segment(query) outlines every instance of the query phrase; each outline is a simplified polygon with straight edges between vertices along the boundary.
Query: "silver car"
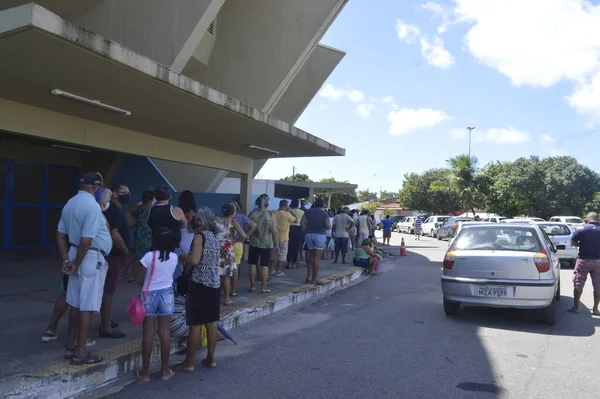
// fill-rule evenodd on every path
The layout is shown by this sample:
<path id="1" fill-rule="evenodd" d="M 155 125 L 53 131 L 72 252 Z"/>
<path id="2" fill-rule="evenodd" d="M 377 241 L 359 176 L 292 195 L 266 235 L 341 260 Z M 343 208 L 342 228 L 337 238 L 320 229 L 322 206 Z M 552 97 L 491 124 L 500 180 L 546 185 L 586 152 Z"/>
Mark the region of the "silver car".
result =
<path id="1" fill-rule="evenodd" d="M 547 236 L 537 224 L 524 222 L 520 224 L 464 224 L 450 245 L 443 262 L 442 286 L 444 309 L 447 315 L 454 315 L 458 313 L 462 304 L 469 305 L 534 309 L 541 309 L 542 322 L 550 325 L 555 323 L 556 301 L 560 299 L 560 264 L 556 248 Z"/>
<path id="2" fill-rule="evenodd" d="M 576 260 L 578 257 L 578 248 L 571 245 L 571 239 L 572 233 L 576 226 L 570 227 L 566 223 L 548 222 L 538 222 L 537 224 L 542 228 L 549 237 L 555 246 L 559 248 L 564 248 L 558 250 L 557 255 L 560 260 L 569 262 L 570 267 L 574 267 Z"/>

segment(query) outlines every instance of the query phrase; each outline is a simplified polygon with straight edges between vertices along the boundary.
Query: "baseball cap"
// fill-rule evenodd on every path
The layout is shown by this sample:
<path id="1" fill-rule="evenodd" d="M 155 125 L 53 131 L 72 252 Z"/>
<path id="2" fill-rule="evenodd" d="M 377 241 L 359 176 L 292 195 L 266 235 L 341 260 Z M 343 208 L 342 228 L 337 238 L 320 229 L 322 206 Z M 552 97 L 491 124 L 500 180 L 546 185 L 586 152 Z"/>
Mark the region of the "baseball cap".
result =
<path id="1" fill-rule="evenodd" d="M 80 177 L 79 182 L 80 184 L 89 185 L 103 185 L 103 178 L 101 174 L 97 172 L 89 172 L 84 174 Z"/>

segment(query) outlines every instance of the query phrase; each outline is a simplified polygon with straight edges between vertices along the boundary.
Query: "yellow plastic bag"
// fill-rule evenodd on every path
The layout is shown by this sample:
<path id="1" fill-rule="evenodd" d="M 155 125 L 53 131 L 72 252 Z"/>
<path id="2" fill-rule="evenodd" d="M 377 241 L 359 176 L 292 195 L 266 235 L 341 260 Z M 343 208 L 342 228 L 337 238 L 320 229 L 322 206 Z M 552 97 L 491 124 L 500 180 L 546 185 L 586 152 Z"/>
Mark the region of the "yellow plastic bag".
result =
<path id="1" fill-rule="evenodd" d="M 201 345 L 202 347 L 206 347 L 207 345 L 207 332 L 206 327 L 207 326 L 203 325 L 201 327 Z"/>

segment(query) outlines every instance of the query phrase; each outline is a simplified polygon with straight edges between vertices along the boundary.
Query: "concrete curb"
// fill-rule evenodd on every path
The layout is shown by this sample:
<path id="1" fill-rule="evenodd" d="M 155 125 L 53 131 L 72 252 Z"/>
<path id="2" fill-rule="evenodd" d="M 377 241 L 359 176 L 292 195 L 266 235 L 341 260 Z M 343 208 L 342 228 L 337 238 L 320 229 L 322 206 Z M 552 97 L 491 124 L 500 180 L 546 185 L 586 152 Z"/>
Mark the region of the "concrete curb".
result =
<path id="1" fill-rule="evenodd" d="M 134 340 L 97 352 L 104 360 L 101 364 L 88 366 L 72 366 L 66 361 L 48 367 L 0 381 L 0 398 L 23 399 L 28 398 L 61 399 L 79 395 L 88 390 L 92 390 L 126 374 L 133 372 L 141 367 L 141 337 Z M 274 313 L 289 307 L 346 285 L 361 277 L 362 273 L 362 268 L 352 267 L 345 271 L 333 274 L 320 281 L 318 285 L 304 285 L 251 302 L 238 308 L 228 309 L 221 314 L 221 322 L 225 328 L 229 330 Z M 159 358 L 158 339 L 153 350 L 153 358 Z M 178 348 L 177 339 L 172 344 L 171 353 L 175 353 Z"/>

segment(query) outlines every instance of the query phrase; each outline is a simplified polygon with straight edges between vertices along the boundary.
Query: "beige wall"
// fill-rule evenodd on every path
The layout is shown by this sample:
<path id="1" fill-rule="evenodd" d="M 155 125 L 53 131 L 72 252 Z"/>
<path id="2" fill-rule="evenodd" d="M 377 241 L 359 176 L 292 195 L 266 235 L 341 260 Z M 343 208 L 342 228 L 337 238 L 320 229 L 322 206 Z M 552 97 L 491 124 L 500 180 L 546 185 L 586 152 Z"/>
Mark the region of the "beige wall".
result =
<path id="1" fill-rule="evenodd" d="M 307 61 L 296 76 L 279 101 L 272 112 L 273 116 L 289 123 L 294 124 L 317 93 L 333 71 L 338 65 L 345 55 L 345 52 L 328 47 L 319 45 L 313 51 Z"/>
<path id="2" fill-rule="evenodd" d="M 317 1 L 305 0 L 227 0 L 217 16 L 216 40 L 208 66 L 192 58 L 182 73 L 258 109 L 270 112 L 280 96 L 288 86 L 341 8 L 345 4 L 345 0 L 321 0 Z"/>
<path id="3" fill-rule="evenodd" d="M 84 153 L 69 150 L 57 149 L 50 147 L 50 143 L 46 145 L 19 140 L 18 136 L 10 139 L 0 139 L 0 159 L 5 159 L 29 162 L 34 162 L 57 165 L 74 167 L 80 169 L 84 163 Z"/>
<path id="4" fill-rule="evenodd" d="M 20 103 L 0 99 L 0 130 L 11 132 L 88 147 L 167 160 L 243 173 L 249 173 L 252 169 L 254 163 L 251 159 L 207 148 L 166 139 L 138 132 L 75 117 L 30 106 Z"/>
<path id="5" fill-rule="evenodd" d="M 106 0 L 99 5 L 74 20 L 76 24 L 117 42 L 166 66 L 170 67 L 185 45 L 213 0 L 178 0 L 174 1 L 156 0 Z"/>

